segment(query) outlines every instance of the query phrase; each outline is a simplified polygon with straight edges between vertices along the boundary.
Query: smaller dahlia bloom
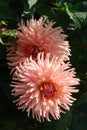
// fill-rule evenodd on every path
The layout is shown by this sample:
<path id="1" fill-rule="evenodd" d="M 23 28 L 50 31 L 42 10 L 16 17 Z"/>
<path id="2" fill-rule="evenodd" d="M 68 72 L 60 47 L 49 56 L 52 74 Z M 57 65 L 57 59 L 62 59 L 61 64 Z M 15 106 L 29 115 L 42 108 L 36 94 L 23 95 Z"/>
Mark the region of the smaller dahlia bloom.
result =
<path id="1" fill-rule="evenodd" d="M 73 96 L 72 98 L 72 93 L 74 93 L 78 92 L 78 89 L 75 89 L 75 85 L 79 84 L 79 79 L 75 77 L 75 72 L 73 68 L 70 68 L 70 64 L 61 62 L 61 61 L 62 60 L 55 56 L 50 60 L 50 53 L 49 53 L 45 56 L 44 57 L 44 53 L 38 53 L 37 58 L 37 63 L 31 56 L 30 58 L 26 58 L 25 62 L 19 64 L 19 66 L 16 66 L 16 70 L 13 76 L 13 80 L 11 84 L 12 88 L 13 86 L 12 93 L 13 95 L 17 97 L 17 98 L 15 101 L 18 107 L 18 109 L 21 109 L 27 111 L 29 117 L 31 111 L 32 115 L 32 117 L 37 119 L 39 121 L 44 121 L 44 119 L 48 119 L 46 120 L 50 121 L 49 115 L 50 115 L 55 119 L 59 119 L 60 117 L 60 113 L 65 111 L 63 110 L 69 110 L 72 103 L 76 100 Z"/>
<path id="2" fill-rule="evenodd" d="M 57 27 L 53 28 L 54 22 L 52 22 L 52 21 L 47 24 L 45 19 L 41 17 L 39 20 L 34 20 L 34 18 L 33 18 L 29 21 L 27 21 L 26 26 L 24 24 L 20 24 L 18 29 L 14 31 L 16 32 L 15 33 L 18 38 L 18 40 L 16 42 L 17 46 L 17 50 L 15 51 L 13 46 L 11 43 L 7 48 L 7 58 L 9 61 L 8 65 L 13 67 L 17 65 L 21 62 L 24 61 L 25 58 L 30 56 L 31 54 L 35 60 L 36 57 L 39 52 L 44 52 L 45 54 L 50 53 L 51 53 L 51 56 L 55 55 L 61 58 L 61 57 L 68 60 L 70 55 L 70 50 L 69 46 L 68 41 L 65 40 L 67 36 L 64 33 L 63 35 L 63 31 L 61 27 Z"/>

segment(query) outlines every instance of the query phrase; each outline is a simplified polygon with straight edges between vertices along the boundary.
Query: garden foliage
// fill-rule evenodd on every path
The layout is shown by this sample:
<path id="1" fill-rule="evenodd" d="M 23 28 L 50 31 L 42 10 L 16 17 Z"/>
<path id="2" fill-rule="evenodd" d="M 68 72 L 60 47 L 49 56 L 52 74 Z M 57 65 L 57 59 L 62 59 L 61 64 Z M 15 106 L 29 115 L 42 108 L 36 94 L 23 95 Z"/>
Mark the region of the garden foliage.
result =
<path id="1" fill-rule="evenodd" d="M 0 130 L 53 130 L 87 130 L 87 1 L 83 0 L 0 0 Z M 6 47 L 8 42 L 11 42 L 16 48 L 15 42 L 17 39 L 16 35 L 15 35 L 13 30 L 17 28 L 18 27 L 18 23 L 23 22 L 25 23 L 27 19 L 31 19 L 33 17 L 38 20 L 41 16 L 47 18 L 48 22 L 52 20 L 53 21 L 55 21 L 55 26 L 61 26 L 63 29 L 65 34 L 69 35 L 68 36 L 67 41 L 68 39 L 71 49 L 71 55 L 70 60 L 74 68 L 76 68 L 77 77 L 80 78 L 80 85 L 76 86 L 79 90 L 79 92 L 75 94 L 74 93 L 74 97 L 78 100 L 75 101 L 73 105 L 70 109 L 70 111 L 67 111 L 66 114 L 62 114 L 60 119 L 58 120 L 51 119 L 51 123 L 46 121 L 41 123 L 34 119 L 33 119 L 31 115 L 28 119 L 26 112 L 22 112 L 19 110 L 17 108 L 12 102 L 13 102 L 14 98 L 11 94 L 11 89 L 10 85 L 11 79 L 10 71 L 7 64 L 6 57 Z"/>

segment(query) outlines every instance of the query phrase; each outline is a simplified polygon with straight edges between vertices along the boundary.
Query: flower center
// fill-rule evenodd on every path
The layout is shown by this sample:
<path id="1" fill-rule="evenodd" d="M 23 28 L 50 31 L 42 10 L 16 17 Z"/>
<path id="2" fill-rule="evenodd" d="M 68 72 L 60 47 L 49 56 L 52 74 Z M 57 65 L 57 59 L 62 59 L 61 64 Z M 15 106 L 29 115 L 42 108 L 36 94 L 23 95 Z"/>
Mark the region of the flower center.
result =
<path id="1" fill-rule="evenodd" d="M 28 56 L 32 55 L 34 57 L 32 58 L 36 58 L 38 53 L 40 52 L 40 51 L 37 46 L 31 46 L 27 48 L 26 51 L 26 55 Z"/>
<path id="2" fill-rule="evenodd" d="M 48 82 L 42 84 L 40 89 L 43 94 L 48 97 L 53 96 L 55 94 L 56 90 L 53 84 Z"/>

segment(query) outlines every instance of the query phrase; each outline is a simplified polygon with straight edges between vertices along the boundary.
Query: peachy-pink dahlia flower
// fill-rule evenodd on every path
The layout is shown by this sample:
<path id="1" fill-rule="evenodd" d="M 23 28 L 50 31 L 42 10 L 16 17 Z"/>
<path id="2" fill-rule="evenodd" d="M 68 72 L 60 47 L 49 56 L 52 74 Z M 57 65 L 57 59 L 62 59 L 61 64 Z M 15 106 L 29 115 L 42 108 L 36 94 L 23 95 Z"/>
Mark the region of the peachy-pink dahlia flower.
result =
<path id="1" fill-rule="evenodd" d="M 18 29 L 14 31 L 16 32 L 15 33 L 18 38 L 17 42 L 16 40 L 17 48 L 16 52 L 12 44 L 10 42 L 7 48 L 7 58 L 9 61 L 9 66 L 13 67 L 17 65 L 21 62 L 24 61 L 25 57 L 29 57 L 31 55 L 34 57 L 32 58 L 36 58 L 38 53 L 40 52 L 44 52 L 45 54 L 50 53 L 51 53 L 51 56 L 55 55 L 61 58 L 61 57 L 67 60 L 68 59 L 69 59 L 70 54 L 70 50 L 69 46 L 68 41 L 65 40 L 67 36 L 63 33 L 63 31 L 61 27 L 53 27 L 54 23 L 52 21 L 48 23 L 46 23 L 46 19 L 41 17 L 39 20 L 35 20 L 33 17 L 30 21 L 27 21 L 26 25 L 22 24 L 20 24 Z"/>
<path id="2" fill-rule="evenodd" d="M 44 121 L 44 119 L 48 119 L 46 120 L 50 121 L 49 115 L 50 115 L 55 119 L 59 119 L 60 117 L 60 113 L 65 111 L 64 110 L 64 109 L 69 111 L 70 107 L 75 100 L 75 99 L 76 98 L 72 97 L 72 93 L 78 92 L 78 89 L 75 89 L 75 85 L 79 84 L 79 79 L 75 77 L 75 72 L 73 68 L 70 68 L 70 64 L 61 62 L 61 61 L 62 60 L 55 56 L 50 60 L 50 53 L 49 53 L 45 56 L 44 57 L 44 53 L 38 53 L 37 58 L 37 63 L 31 56 L 30 58 L 26 58 L 25 62 L 19 64 L 19 66 L 16 66 L 16 70 L 13 76 L 13 80 L 11 84 L 12 88 L 13 86 L 12 93 L 13 95 L 17 97 L 17 98 L 15 101 L 18 107 L 18 109 L 26 110 L 28 114 L 29 117 L 31 111 L 32 115 L 32 117 L 37 119 L 39 121 Z"/>

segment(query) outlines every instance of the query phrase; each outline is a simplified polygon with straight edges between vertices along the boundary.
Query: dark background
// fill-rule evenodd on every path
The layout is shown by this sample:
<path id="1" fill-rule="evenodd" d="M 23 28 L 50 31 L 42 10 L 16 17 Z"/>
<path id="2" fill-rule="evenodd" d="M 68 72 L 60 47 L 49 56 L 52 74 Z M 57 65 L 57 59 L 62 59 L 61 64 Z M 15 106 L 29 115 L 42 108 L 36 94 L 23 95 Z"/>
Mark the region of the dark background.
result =
<path id="1" fill-rule="evenodd" d="M 81 0 L 29 0 L 0 0 L 0 53 L 0 130 L 87 130 L 87 1 Z M 17 24 L 22 21 L 27 21 L 25 20 L 32 18 L 32 14 L 36 19 L 39 19 L 41 15 L 42 16 L 46 17 L 49 21 L 52 20 L 56 22 L 55 26 L 61 26 L 66 34 L 68 35 L 68 39 L 71 47 L 71 61 L 70 61 L 75 69 L 76 67 L 77 77 L 81 79 L 80 83 L 81 84 L 76 87 L 79 88 L 79 93 L 74 95 L 77 99 L 77 100 L 73 105 L 70 110 L 65 113 L 67 114 L 61 115 L 61 119 L 60 119 L 56 121 L 51 117 L 53 121 L 49 122 L 40 123 L 34 119 L 33 120 L 31 115 L 28 119 L 26 112 L 22 112 L 12 103 L 14 98 L 11 94 L 11 89 L 10 84 L 11 80 L 10 71 L 8 68 L 6 58 L 6 45 L 9 41 L 13 43 L 15 42 L 16 38 L 13 32 L 13 29 L 17 28 Z"/>

